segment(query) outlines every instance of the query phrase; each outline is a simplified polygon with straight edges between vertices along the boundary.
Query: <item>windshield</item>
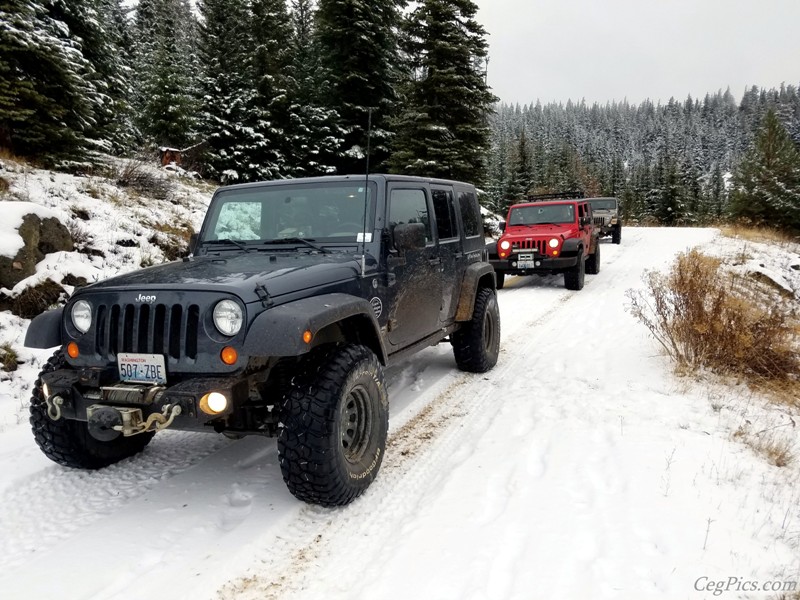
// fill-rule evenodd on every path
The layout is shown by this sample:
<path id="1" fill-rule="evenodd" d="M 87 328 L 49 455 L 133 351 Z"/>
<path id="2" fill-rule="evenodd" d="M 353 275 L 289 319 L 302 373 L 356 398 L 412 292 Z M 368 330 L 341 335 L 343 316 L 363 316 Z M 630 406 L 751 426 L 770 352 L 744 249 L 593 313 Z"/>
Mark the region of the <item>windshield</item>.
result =
<path id="1" fill-rule="evenodd" d="M 233 243 L 286 242 L 307 240 L 332 243 L 353 243 L 362 241 L 365 201 L 367 202 L 367 233 L 372 230 L 377 186 L 371 181 L 365 189 L 365 182 L 357 183 L 349 182 L 320 182 L 222 190 L 216 196 L 201 242 Z M 371 241 L 368 233 L 366 242 Z"/>
<path id="2" fill-rule="evenodd" d="M 575 206 L 572 204 L 556 204 L 558 205 L 525 206 L 511 209 L 509 220 L 509 225 L 513 226 L 518 225 L 528 225 L 566 223 L 573 223 L 575 220 Z"/>
<path id="3" fill-rule="evenodd" d="M 617 203 L 616 199 L 601 199 L 597 200 L 591 200 L 590 203 L 592 210 L 615 210 L 617 207 Z"/>

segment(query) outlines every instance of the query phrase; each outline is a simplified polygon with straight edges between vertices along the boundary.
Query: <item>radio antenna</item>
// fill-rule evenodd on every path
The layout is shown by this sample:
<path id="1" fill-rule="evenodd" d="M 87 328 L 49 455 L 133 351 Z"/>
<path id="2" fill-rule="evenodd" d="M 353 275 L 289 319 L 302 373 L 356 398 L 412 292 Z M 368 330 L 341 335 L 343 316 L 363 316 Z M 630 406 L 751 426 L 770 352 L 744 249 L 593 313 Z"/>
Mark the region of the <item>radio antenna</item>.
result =
<path id="1" fill-rule="evenodd" d="M 372 109 L 371 106 L 368 110 L 367 147 L 366 152 L 366 167 L 364 193 L 364 210 L 362 226 L 362 244 L 361 267 L 361 276 L 365 278 L 365 258 L 366 252 L 367 220 L 369 193 L 369 169 L 370 153 L 371 131 L 371 125 Z"/>

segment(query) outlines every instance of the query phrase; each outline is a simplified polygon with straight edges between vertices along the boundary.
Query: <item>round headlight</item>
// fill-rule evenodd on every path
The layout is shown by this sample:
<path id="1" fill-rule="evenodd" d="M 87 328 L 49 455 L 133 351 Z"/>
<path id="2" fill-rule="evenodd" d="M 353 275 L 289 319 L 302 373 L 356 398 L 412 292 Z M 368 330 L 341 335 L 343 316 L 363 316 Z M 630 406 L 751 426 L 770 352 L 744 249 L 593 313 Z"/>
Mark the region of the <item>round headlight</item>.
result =
<path id="1" fill-rule="evenodd" d="M 549 241 L 549 246 L 552 248 L 556 248 L 559 244 L 558 239 L 555 238 L 551 238 Z"/>
<path id="2" fill-rule="evenodd" d="M 238 304 L 231 300 L 222 300 L 216 304 L 213 313 L 213 320 L 216 327 L 223 335 L 232 336 L 239 332 L 243 323 L 243 315 L 242 310 Z"/>
<path id="3" fill-rule="evenodd" d="M 92 322 L 92 309 L 90 303 L 84 300 L 79 300 L 72 306 L 71 313 L 72 322 L 76 329 L 81 333 L 85 333 L 90 329 Z"/>
<path id="4" fill-rule="evenodd" d="M 504 240 L 500 242 L 500 248 L 504 250 L 506 250 L 510 248 L 511 247 L 511 243 L 507 240 Z"/>

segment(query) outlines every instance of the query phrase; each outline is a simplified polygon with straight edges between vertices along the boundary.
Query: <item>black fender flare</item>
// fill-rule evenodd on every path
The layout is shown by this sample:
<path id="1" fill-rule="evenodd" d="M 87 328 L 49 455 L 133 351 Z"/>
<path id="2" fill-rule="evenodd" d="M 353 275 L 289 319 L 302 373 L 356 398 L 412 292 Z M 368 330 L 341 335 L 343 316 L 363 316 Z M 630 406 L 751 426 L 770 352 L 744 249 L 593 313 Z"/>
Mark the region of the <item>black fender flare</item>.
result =
<path id="1" fill-rule="evenodd" d="M 494 269 L 491 264 L 484 262 L 471 264 L 466 268 L 460 290 L 460 295 L 455 320 L 459 322 L 469 321 L 472 317 L 476 295 L 478 288 L 486 287 L 496 291 L 496 282 L 494 273 Z"/>
<path id="2" fill-rule="evenodd" d="M 579 238 L 569 238 L 565 240 L 561 250 L 561 255 L 567 254 L 568 255 L 577 255 L 578 251 L 582 246 L 582 240 Z"/>
<path id="3" fill-rule="evenodd" d="M 380 328 L 371 305 L 364 299 L 341 293 L 330 293 L 294 301 L 266 310 L 255 318 L 246 335 L 243 346 L 244 353 L 251 356 L 299 356 L 308 352 L 315 346 L 315 342 L 328 341 L 326 329 L 333 325 L 342 325 L 342 331 L 348 340 L 359 343 L 370 348 L 385 366 L 387 359 L 387 354 L 380 332 Z M 304 331 L 310 331 L 313 337 L 309 344 L 303 340 Z"/>
<path id="4" fill-rule="evenodd" d="M 61 323 L 63 315 L 63 307 L 42 313 L 34 318 L 28 327 L 24 343 L 25 347 L 32 348 L 47 349 L 62 345 L 61 328 Z"/>

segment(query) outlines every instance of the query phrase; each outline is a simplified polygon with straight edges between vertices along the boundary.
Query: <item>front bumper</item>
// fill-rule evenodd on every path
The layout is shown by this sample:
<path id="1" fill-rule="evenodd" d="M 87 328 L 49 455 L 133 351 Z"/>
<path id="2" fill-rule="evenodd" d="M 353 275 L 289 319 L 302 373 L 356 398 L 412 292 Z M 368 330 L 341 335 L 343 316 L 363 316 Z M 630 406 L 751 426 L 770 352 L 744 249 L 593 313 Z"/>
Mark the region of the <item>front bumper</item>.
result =
<path id="1" fill-rule="evenodd" d="M 80 421 L 89 421 L 93 412 L 100 407 L 110 407 L 124 411 L 135 411 L 146 420 L 152 415 L 167 414 L 175 407 L 180 407 L 179 413 L 170 423 L 170 428 L 182 430 L 223 430 L 236 409 L 248 400 L 249 380 L 242 376 L 198 377 L 186 379 L 172 385 L 150 385 L 123 383 L 118 380 L 116 368 L 84 368 L 80 369 L 61 369 L 42 375 L 42 383 L 46 386 L 48 406 L 51 410 L 50 416 Z M 212 392 L 224 394 L 228 401 L 226 409 L 216 414 L 208 414 L 199 409 L 202 397 Z"/>
<path id="2" fill-rule="evenodd" d="M 566 270 L 577 265 L 577 255 L 556 257 L 547 257 L 540 255 L 534 256 L 534 267 L 519 268 L 517 261 L 517 255 L 513 255 L 506 259 L 500 259 L 497 257 L 489 262 L 496 271 L 512 274 L 543 273 L 549 273 Z"/>

